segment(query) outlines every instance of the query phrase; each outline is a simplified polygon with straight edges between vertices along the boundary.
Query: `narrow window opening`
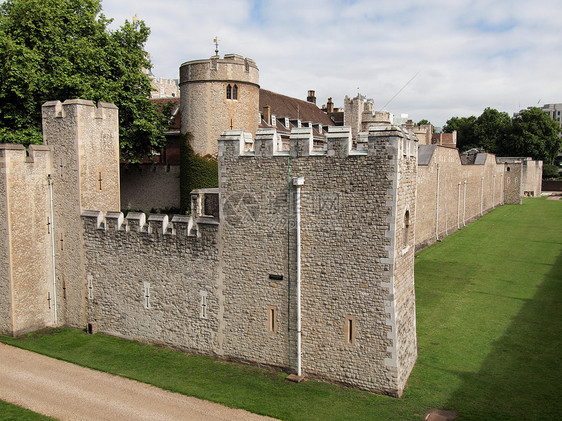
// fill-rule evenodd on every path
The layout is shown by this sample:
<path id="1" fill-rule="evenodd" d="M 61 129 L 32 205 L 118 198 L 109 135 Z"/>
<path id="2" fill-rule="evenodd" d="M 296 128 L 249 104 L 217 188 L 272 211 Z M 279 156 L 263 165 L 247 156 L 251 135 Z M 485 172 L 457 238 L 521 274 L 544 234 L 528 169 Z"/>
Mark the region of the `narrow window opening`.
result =
<path id="1" fill-rule="evenodd" d="M 205 291 L 201 291 L 200 293 L 201 297 L 200 306 L 201 306 L 200 313 L 200 317 L 203 319 L 207 319 L 207 310 L 208 306 L 207 301 L 207 292 Z"/>
<path id="2" fill-rule="evenodd" d="M 238 88 L 236 84 L 233 86 L 232 97 L 233 100 L 237 100 L 238 98 Z"/>
<path id="3" fill-rule="evenodd" d="M 226 99 L 232 99 L 232 86 L 229 84 L 228 83 L 226 90 Z"/>
<path id="4" fill-rule="evenodd" d="M 145 309 L 149 309 L 151 308 L 150 295 L 150 283 L 146 282 L 144 282 L 144 295 L 143 299 L 144 307 Z"/>
<path id="5" fill-rule="evenodd" d="M 93 276 L 89 274 L 87 277 L 88 285 L 88 299 L 93 299 Z"/>
<path id="6" fill-rule="evenodd" d="M 356 330 L 355 317 L 353 316 L 346 316 L 345 321 L 345 340 L 346 344 L 352 345 L 355 344 Z"/>
<path id="7" fill-rule="evenodd" d="M 99 183 L 99 190 L 102 191 L 102 173 L 100 170 L 99 175 L 98 181 Z"/>
<path id="8" fill-rule="evenodd" d="M 273 306 L 268 306 L 268 333 L 273 333 L 271 334 L 277 333 L 277 308 Z"/>
<path id="9" fill-rule="evenodd" d="M 403 246 L 404 248 L 408 247 L 409 243 L 410 227 L 410 215 L 409 210 L 406 210 L 404 217 L 404 225 L 403 242 Z"/>

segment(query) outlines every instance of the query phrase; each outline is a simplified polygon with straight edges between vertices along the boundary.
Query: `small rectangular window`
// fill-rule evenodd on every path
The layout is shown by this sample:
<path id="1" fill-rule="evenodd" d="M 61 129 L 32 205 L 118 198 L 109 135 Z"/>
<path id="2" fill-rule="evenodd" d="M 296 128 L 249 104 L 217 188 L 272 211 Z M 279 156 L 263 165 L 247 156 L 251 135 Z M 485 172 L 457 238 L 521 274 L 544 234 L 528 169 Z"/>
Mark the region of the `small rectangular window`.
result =
<path id="1" fill-rule="evenodd" d="M 144 294 L 143 301 L 144 307 L 145 309 L 149 309 L 151 308 L 150 297 L 150 283 L 146 282 L 144 282 Z"/>
<path id="2" fill-rule="evenodd" d="M 355 344 L 356 330 L 355 316 L 346 316 L 345 319 L 345 325 L 344 329 L 345 339 L 345 343 L 351 345 Z"/>
<path id="3" fill-rule="evenodd" d="M 207 309 L 208 305 L 207 302 L 207 292 L 205 291 L 200 291 L 201 301 L 200 317 L 203 319 L 207 319 Z"/>
<path id="4" fill-rule="evenodd" d="M 87 275 L 88 293 L 88 299 L 92 300 L 93 298 L 93 276 L 90 274 Z"/>
<path id="5" fill-rule="evenodd" d="M 267 308 L 268 314 L 268 333 L 272 333 L 273 334 L 277 333 L 277 308 L 274 306 L 268 306 L 268 310 Z"/>

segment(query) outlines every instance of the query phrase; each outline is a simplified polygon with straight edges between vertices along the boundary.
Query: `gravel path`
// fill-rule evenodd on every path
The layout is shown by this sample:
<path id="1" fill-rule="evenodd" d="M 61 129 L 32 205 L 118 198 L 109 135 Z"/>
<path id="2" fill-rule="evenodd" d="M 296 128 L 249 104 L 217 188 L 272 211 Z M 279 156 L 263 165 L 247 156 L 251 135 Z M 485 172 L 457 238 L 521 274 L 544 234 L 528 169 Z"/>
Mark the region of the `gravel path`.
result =
<path id="1" fill-rule="evenodd" d="M 272 420 L 241 410 L 228 408 L 221 405 L 162 390 L 152 386 L 82 367 L 2 344 L 0 344 L 0 399 L 61 420 L 204 420 L 208 421 L 231 420 Z"/>

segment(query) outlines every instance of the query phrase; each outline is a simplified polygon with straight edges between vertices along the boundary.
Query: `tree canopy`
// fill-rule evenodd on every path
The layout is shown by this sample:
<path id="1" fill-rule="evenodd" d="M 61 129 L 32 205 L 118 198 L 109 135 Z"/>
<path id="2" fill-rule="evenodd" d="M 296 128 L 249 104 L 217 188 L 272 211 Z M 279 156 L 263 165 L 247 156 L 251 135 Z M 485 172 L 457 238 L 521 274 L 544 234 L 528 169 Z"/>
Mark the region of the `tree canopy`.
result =
<path id="1" fill-rule="evenodd" d="M 513 151 L 515 156 L 530 156 L 536 159 L 542 159 L 545 163 L 552 164 L 558 153 L 562 145 L 562 139 L 559 135 L 560 131 L 560 127 L 558 123 L 549 117 L 550 116 L 539 108 L 534 107 L 523 111 L 516 117 L 512 120 L 512 132 L 506 145 L 502 146 L 504 151 L 508 150 Z"/>
<path id="2" fill-rule="evenodd" d="M 557 122 L 551 119 L 549 115 L 538 108 L 531 108 L 523 111 L 516 117 L 512 118 L 506 113 L 487 107 L 478 118 L 474 116 L 466 117 L 453 117 L 449 119 L 443 129 L 447 134 L 457 129 L 457 146 L 462 152 L 475 147 L 502 156 L 528 156 L 551 164 L 562 147 L 562 139 L 559 135 L 560 128 Z"/>
<path id="3" fill-rule="evenodd" d="M 109 30 L 108 25 L 112 22 L 101 13 L 101 0 L 6 0 L 0 7 L 0 53 L 3 59 L 0 64 L 0 142 L 41 143 L 41 105 L 48 100 L 78 98 L 115 103 L 119 107 L 120 141 L 123 156 L 133 161 L 163 145 L 166 119 L 149 101 L 151 88 L 149 76 L 142 70 L 152 67 L 143 48 L 151 30 L 140 20 L 127 21 L 117 30 Z"/>
<path id="4" fill-rule="evenodd" d="M 469 117 L 453 117 L 447 121 L 442 130 L 446 133 L 451 133 L 456 130 L 457 132 L 457 147 L 462 151 L 464 151 L 478 146 L 476 140 L 474 130 L 475 132 L 476 119 L 474 115 Z"/>

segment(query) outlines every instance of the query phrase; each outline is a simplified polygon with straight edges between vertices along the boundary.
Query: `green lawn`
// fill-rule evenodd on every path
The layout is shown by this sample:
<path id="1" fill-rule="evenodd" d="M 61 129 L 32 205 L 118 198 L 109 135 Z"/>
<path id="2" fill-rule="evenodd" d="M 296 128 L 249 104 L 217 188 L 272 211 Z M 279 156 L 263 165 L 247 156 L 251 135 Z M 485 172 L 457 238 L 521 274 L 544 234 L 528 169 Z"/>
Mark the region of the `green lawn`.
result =
<path id="1" fill-rule="evenodd" d="M 99 334 L 87 335 L 80 330 L 64 328 L 18 338 L 0 337 L 3 342 L 89 367 L 135 379 L 167 389 L 282 419 L 293 420 L 349 419 L 354 420 L 421 420 L 426 410 L 434 407 L 458 411 L 460 419 L 486 420 L 561 419 L 562 361 L 562 201 L 548 201 L 544 199 L 525 199 L 523 206 L 503 206 L 420 253 L 416 261 L 417 324 L 419 356 L 403 398 L 396 399 L 312 381 L 300 384 L 284 381 L 285 374 L 240 365 L 132 342 Z"/>
<path id="2" fill-rule="evenodd" d="M 19 421 L 24 420 L 28 421 L 33 420 L 52 420 L 52 418 L 46 417 L 15 405 L 10 404 L 0 400 L 0 419 L 5 421 L 9 420 L 12 421 Z"/>

